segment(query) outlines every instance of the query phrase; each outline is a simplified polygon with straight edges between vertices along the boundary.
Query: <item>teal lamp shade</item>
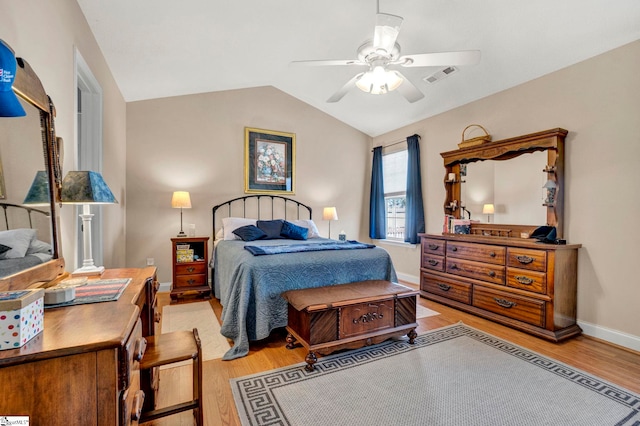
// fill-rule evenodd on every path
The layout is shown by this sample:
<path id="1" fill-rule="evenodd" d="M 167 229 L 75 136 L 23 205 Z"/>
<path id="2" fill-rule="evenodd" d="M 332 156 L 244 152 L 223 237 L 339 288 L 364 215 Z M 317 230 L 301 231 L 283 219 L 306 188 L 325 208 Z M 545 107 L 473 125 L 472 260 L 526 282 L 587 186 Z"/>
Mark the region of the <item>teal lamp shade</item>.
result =
<path id="1" fill-rule="evenodd" d="M 65 177 L 62 182 L 60 202 L 67 204 L 113 204 L 118 202 L 105 182 L 100 173 L 91 171 L 70 171 Z"/>
<path id="2" fill-rule="evenodd" d="M 50 196 L 48 176 L 46 171 L 37 171 L 36 175 L 30 188 L 24 200 L 23 204 L 36 205 L 40 205 L 42 206 L 50 204 Z"/>

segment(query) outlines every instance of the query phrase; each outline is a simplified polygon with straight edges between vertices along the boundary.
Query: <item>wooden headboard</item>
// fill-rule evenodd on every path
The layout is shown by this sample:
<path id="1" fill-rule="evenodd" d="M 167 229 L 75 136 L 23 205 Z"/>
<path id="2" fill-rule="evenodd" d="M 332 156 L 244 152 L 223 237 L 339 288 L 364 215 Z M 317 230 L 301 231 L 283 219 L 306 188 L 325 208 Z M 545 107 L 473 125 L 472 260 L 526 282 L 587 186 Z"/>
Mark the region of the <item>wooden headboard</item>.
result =
<path id="1" fill-rule="evenodd" d="M 214 242 L 216 230 L 221 228 L 222 224 L 222 219 L 226 217 L 234 217 L 253 218 L 262 220 L 281 219 L 312 219 L 312 208 L 293 199 L 277 195 L 249 195 L 229 200 L 212 208 Z"/>

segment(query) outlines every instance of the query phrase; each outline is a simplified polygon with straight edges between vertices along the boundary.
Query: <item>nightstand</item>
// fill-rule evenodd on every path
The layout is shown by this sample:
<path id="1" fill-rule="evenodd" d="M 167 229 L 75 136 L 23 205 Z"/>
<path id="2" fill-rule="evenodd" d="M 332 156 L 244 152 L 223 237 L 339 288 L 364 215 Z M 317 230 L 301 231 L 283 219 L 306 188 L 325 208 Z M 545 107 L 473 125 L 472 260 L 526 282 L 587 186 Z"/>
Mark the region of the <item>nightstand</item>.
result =
<path id="1" fill-rule="evenodd" d="M 172 302 L 177 301 L 179 297 L 192 296 L 200 298 L 207 299 L 211 297 L 211 289 L 208 283 L 208 243 L 209 237 L 179 237 L 177 238 L 171 238 L 172 244 L 172 257 L 173 279 L 170 295 Z"/>

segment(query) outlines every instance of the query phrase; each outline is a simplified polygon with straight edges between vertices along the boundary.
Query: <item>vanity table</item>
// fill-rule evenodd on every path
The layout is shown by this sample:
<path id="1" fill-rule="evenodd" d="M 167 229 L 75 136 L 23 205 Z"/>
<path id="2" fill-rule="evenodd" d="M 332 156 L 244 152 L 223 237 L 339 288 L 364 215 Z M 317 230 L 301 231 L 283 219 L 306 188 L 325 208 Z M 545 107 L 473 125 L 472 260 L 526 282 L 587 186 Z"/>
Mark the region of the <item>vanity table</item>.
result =
<path id="1" fill-rule="evenodd" d="M 550 130 L 442 153 L 444 159 L 446 196 L 444 210 L 446 215 L 461 218 L 460 206 L 463 202 L 461 195 L 465 176 L 463 172 L 468 164 L 480 161 L 506 161 L 541 150 L 547 153 L 546 165 L 540 165 L 539 172 L 554 183 L 555 190 L 553 201 L 538 199 L 546 214 L 546 221 L 537 225 L 484 223 L 472 222 L 468 234 L 421 234 L 421 261 L 420 292 L 423 297 L 494 321 L 552 341 L 560 341 L 582 333 L 576 321 L 577 279 L 577 265 L 579 244 L 544 244 L 528 237 L 533 230 L 541 225 L 556 226 L 558 239 L 563 237 L 564 165 L 564 144 L 567 131 L 563 129 Z"/>
<path id="2" fill-rule="evenodd" d="M 156 313 L 156 293 L 158 285 L 155 267 L 135 268 L 106 270 L 100 279 L 131 278 L 131 282 L 117 301 L 44 309 L 44 330 L 21 348 L 0 351 L 0 382 L 3 388 L 3 396 L 0 400 L 0 414 L 5 415 L 28 415 L 33 425 L 124 425 L 137 424 L 144 402 L 154 399 L 153 377 L 141 377 L 138 366 L 145 349 L 145 336 L 153 335 L 159 317 Z"/>

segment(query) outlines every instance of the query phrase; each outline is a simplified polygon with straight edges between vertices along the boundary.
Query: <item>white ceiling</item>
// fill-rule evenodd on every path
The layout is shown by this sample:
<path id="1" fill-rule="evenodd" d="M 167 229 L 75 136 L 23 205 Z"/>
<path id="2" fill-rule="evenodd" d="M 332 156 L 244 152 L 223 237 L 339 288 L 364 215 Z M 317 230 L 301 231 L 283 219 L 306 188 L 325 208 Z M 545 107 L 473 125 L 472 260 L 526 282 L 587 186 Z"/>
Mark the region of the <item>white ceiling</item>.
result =
<path id="1" fill-rule="evenodd" d="M 425 98 L 411 105 L 396 91 L 385 95 L 369 95 L 354 88 L 339 103 L 325 103 L 327 99 L 357 73 L 363 71 L 362 67 L 291 67 L 290 61 L 317 59 L 355 59 L 358 46 L 373 36 L 377 0 L 246 0 L 242 1 L 200 0 L 78 0 L 126 101 L 133 101 L 198 93 L 271 85 L 374 137 L 568 66 L 640 38 L 640 0 L 380 0 L 380 12 L 398 15 L 404 18 L 398 41 L 404 54 L 477 49 L 483 53 L 479 65 L 460 67 L 458 72 L 434 84 L 421 80 L 442 68 L 402 68 L 402 72 L 425 94 Z"/>

